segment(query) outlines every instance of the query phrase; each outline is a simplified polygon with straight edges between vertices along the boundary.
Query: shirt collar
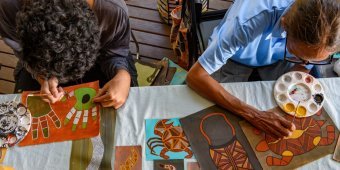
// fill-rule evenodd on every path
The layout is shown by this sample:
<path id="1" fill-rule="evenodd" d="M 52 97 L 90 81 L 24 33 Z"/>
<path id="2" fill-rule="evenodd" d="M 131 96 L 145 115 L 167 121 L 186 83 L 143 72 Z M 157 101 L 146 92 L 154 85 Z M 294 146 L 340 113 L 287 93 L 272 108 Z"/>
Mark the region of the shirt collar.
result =
<path id="1" fill-rule="evenodd" d="M 272 33 L 272 37 L 281 38 L 286 38 L 287 33 L 286 32 L 283 28 L 281 24 L 281 19 L 289 10 L 294 2 L 293 0 L 293 2 L 289 4 L 282 14 L 279 19 L 274 26 Z"/>

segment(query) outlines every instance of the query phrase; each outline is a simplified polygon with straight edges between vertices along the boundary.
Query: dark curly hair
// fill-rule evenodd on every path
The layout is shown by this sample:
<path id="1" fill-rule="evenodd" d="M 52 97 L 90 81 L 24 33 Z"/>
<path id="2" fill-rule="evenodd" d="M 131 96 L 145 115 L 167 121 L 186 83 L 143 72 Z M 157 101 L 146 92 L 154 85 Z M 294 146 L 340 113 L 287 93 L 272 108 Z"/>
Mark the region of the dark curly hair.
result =
<path id="1" fill-rule="evenodd" d="M 85 73 L 93 66 L 98 55 L 99 42 L 100 36 L 97 19 L 85 0 L 34 0 L 25 2 L 22 8 L 17 14 L 16 18 L 17 26 L 17 34 L 23 48 L 22 55 L 22 59 L 25 66 L 31 73 L 35 77 L 39 76 L 46 79 L 53 76 L 57 78 L 60 83 L 65 83 L 71 80 L 75 80 L 83 77 Z"/>

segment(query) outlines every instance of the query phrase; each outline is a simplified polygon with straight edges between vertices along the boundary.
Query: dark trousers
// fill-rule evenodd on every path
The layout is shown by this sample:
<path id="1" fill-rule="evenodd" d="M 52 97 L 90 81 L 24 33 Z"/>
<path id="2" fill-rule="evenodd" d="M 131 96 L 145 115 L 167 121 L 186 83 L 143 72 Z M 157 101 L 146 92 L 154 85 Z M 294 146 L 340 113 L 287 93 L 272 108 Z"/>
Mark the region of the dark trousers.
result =
<path id="1" fill-rule="evenodd" d="M 275 80 L 279 78 L 279 77 L 287 72 L 291 71 L 290 70 L 295 64 L 285 61 L 280 61 L 271 65 L 258 67 L 252 67 L 241 64 L 234 61 L 230 59 L 229 61 L 218 70 L 214 73 L 212 75 L 213 78 L 217 81 L 221 83 L 236 82 L 259 81 L 266 81 Z"/>
<path id="2" fill-rule="evenodd" d="M 18 63 L 18 64 L 15 75 L 15 82 L 16 80 L 15 89 L 14 93 L 20 93 L 23 91 L 39 91 L 40 89 L 40 85 L 31 75 L 26 69 L 19 65 L 21 63 Z M 110 79 L 107 78 L 101 70 L 99 65 L 95 64 L 90 70 L 86 72 L 83 78 L 76 80 L 63 84 L 58 84 L 62 87 L 65 87 L 78 84 L 96 81 L 99 80 L 100 87 L 103 87 Z M 138 86 L 137 75 L 137 73 L 132 56 L 130 60 L 130 57 L 128 60 L 129 66 L 129 70 L 128 70 L 131 76 L 131 87 L 136 86 Z"/>

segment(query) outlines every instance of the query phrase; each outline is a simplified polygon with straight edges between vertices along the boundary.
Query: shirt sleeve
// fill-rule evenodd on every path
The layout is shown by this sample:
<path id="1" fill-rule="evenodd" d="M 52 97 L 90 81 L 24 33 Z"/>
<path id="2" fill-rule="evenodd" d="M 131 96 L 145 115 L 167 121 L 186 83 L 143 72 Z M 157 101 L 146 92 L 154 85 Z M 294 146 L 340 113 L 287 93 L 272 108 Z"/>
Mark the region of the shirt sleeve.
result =
<path id="1" fill-rule="evenodd" d="M 232 16 L 226 16 L 222 21 L 220 26 L 215 29 L 212 35 L 210 43 L 208 47 L 201 56 L 198 60 L 204 69 L 210 74 L 216 71 L 226 63 L 228 59 L 232 57 L 238 50 L 245 47 L 257 37 L 261 35 L 266 29 L 273 25 L 270 13 L 266 12 L 262 12 L 246 21 L 242 23 L 240 23 L 237 17 L 239 15 L 231 14 L 226 14 Z"/>
<path id="2" fill-rule="evenodd" d="M 97 61 L 100 65 L 102 71 L 106 76 L 107 78 L 111 79 L 115 76 L 117 69 L 123 69 L 129 71 L 129 66 L 127 58 L 129 54 L 130 31 L 130 27 L 128 15 L 126 11 L 122 8 L 118 6 L 114 7 L 110 5 L 109 7 L 102 7 L 98 13 L 98 19 L 101 32 L 101 41 L 100 39 L 101 44 L 100 55 Z"/>

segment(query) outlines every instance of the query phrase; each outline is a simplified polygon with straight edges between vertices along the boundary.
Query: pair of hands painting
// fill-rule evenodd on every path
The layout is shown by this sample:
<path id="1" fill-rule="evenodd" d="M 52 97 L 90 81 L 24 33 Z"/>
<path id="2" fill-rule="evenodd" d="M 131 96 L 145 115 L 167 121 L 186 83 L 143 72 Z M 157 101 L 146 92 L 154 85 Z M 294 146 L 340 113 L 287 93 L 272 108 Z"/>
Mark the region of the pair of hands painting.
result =
<path id="1" fill-rule="evenodd" d="M 97 103 L 99 103 L 104 107 L 113 107 L 116 109 L 120 108 L 125 102 L 128 96 L 128 95 L 130 88 L 130 84 L 131 78 L 129 74 L 126 70 L 118 70 L 116 75 L 110 81 L 105 84 L 103 88 L 99 90 L 93 101 Z M 41 89 L 40 94 L 44 94 L 43 99 L 45 102 L 54 103 L 61 100 L 65 94 L 64 90 L 60 87 L 58 87 L 58 79 L 54 77 L 51 78 L 47 80 L 42 79 L 38 79 L 39 84 L 41 85 Z"/>
<path id="2" fill-rule="evenodd" d="M 188 73 L 186 83 L 187 81 L 188 86 L 202 96 L 206 98 L 228 110 L 244 118 L 248 121 L 258 129 L 273 137 L 278 139 L 286 137 L 291 136 L 293 132 L 296 128 L 293 122 L 286 119 L 277 113 L 270 111 L 261 111 L 256 108 L 251 106 L 240 100 L 234 96 L 226 90 L 215 80 L 206 72 L 199 62 L 197 62 L 193 66 Z M 290 70 L 292 71 L 297 71 L 310 72 L 302 65 L 297 65 Z"/>
<path id="3" fill-rule="evenodd" d="M 248 112 L 248 116 L 243 116 L 252 124 L 259 129 L 263 131 L 267 134 L 269 134 L 273 137 L 278 139 L 291 136 L 294 130 L 296 130 L 296 125 L 295 127 L 294 122 L 289 121 L 277 113 L 276 112 L 268 111 L 260 111 L 253 107 L 252 111 Z M 304 72 L 309 74 L 310 70 L 306 69 L 304 65 L 296 64 L 296 65 L 292 67 L 290 71 L 297 71 Z"/>

